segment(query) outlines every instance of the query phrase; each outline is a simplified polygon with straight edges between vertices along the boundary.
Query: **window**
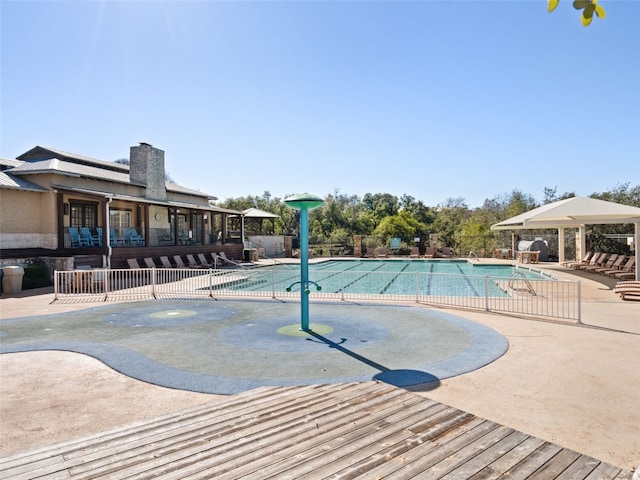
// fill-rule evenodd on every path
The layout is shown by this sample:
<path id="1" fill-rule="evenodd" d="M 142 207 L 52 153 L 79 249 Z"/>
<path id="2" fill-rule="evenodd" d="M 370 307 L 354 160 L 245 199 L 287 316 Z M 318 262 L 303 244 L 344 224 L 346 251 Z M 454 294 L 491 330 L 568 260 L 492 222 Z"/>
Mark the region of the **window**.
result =
<path id="1" fill-rule="evenodd" d="M 130 210 L 122 210 L 112 209 L 109 213 L 110 228 L 122 229 L 131 227 L 132 214 Z"/>
<path id="2" fill-rule="evenodd" d="M 95 203 L 83 203 L 70 201 L 70 226 L 75 227 L 86 227 L 93 228 L 97 227 L 98 209 L 98 205 Z"/>

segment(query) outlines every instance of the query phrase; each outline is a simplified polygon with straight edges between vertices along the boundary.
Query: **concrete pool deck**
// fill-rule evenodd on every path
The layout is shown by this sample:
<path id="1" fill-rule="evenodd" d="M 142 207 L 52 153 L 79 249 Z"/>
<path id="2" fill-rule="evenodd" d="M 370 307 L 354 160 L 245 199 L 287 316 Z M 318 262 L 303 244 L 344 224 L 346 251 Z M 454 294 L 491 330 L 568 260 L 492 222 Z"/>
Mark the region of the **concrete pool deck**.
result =
<path id="1" fill-rule="evenodd" d="M 425 396 L 629 469 L 636 469 L 640 461 L 639 409 L 640 399 L 637 354 L 640 349 L 640 302 L 621 301 L 598 274 L 583 278 L 583 326 L 477 312 L 438 309 L 434 311 L 467 319 L 495 330 L 508 339 L 510 348 L 505 354 L 482 368 L 454 377 L 442 379 L 435 388 L 408 387 Z M 121 375 L 93 358 L 69 352 L 39 351 L 0 355 L 0 378 L 2 386 L 0 409 L 0 456 L 75 437 L 132 421 L 148 418 L 210 401 L 217 396 L 162 387 Z M 3 297 L 0 303 L 1 319 L 59 314 L 96 307 L 95 303 L 51 303 L 54 295 L 44 292 L 25 292 L 19 297 Z M 557 271 L 558 276 L 576 275 L 551 265 L 539 265 Z"/>

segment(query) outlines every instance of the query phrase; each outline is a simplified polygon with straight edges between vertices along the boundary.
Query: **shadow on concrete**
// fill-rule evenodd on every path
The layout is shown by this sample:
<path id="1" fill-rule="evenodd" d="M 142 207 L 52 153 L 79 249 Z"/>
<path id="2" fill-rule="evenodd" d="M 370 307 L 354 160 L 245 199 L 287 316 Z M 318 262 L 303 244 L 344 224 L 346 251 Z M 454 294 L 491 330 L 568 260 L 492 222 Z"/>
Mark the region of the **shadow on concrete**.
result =
<path id="1" fill-rule="evenodd" d="M 380 381 L 395 386 L 403 388 L 418 385 L 422 386 L 421 391 L 432 390 L 436 388 L 440 385 L 439 379 L 435 376 L 427 372 L 409 369 L 391 369 L 370 359 L 348 349 L 342 345 L 349 340 L 341 337 L 340 342 L 333 341 L 315 332 L 310 330 L 306 332 L 317 340 L 307 338 L 308 341 L 318 341 L 326 344 L 331 348 L 335 349 L 367 365 L 380 371 L 380 372 L 372 377 L 373 380 Z"/>

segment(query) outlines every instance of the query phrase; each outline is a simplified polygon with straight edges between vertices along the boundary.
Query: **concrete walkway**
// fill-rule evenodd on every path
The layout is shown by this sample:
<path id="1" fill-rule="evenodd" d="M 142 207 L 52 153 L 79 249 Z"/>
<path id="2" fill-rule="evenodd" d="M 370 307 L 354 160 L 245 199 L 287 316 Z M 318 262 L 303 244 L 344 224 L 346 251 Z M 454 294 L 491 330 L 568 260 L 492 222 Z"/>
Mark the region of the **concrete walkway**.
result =
<path id="1" fill-rule="evenodd" d="M 509 351 L 484 367 L 434 383 L 406 387 L 431 398 L 624 468 L 635 469 L 640 463 L 640 435 L 637 428 L 640 423 L 640 373 L 636 355 L 640 348 L 640 302 L 621 301 L 611 290 L 604 276 L 584 274 L 582 282 L 584 326 L 476 312 L 425 309 L 428 313 L 416 313 L 417 318 L 432 312 L 473 322 L 505 337 L 509 343 Z M 211 400 L 216 396 L 161 387 L 120 375 L 94 359 L 73 353 L 41 351 L 0 355 L 0 378 L 2 385 L 0 408 L 0 455 L 91 433 L 127 422 L 147 418 Z M 1 330 L 5 330 L 6 319 L 37 316 L 23 323 L 40 322 L 43 315 L 62 314 L 90 308 L 95 311 L 116 306 L 79 303 L 52 303 L 52 293 L 31 291 L 17 297 L 0 299 Z M 377 363 L 391 370 L 415 370 L 428 372 L 429 361 L 396 366 L 386 361 Z M 556 265 L 540 265 L 563 277 L 577 275 Z M 357 316 L 367 318 L 381 308 L 358 306 Z M 397 306 L 394 311 L 412 312 L 421 308 Z M 363 363 L 349 356 L 349 361 L 363 369 Z M 361 350 L 354 352 L 371 360 L 375 359 Z M 405 353 L 399 348 L 395 353 L 400 357 Z M 339 345 L 340 336 L 330 341 Z M 121 325 L 121 329 L 141 328 Z"/>

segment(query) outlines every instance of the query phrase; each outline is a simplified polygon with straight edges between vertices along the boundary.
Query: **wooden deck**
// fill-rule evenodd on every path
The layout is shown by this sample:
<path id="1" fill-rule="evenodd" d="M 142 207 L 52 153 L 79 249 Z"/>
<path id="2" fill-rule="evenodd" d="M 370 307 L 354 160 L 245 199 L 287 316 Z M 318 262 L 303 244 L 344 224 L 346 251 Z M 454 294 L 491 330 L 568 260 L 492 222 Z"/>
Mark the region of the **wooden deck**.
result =
<path id="1" fill-rule="evenodd" d="M 382 383 L 368 382 L 296 387 L 266 387 L 236 395 L 174 414 L 125 426 L 92 436 L 0 459 L 0 479 L 25 479 L 152 478 L 175 479 L 311 479 L 330 478 L 353 479 L 401 478 L 458 479 L 632 479 L 632 473 L 423 397 Z"/>

